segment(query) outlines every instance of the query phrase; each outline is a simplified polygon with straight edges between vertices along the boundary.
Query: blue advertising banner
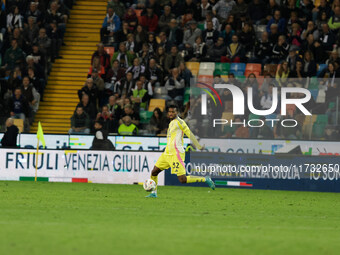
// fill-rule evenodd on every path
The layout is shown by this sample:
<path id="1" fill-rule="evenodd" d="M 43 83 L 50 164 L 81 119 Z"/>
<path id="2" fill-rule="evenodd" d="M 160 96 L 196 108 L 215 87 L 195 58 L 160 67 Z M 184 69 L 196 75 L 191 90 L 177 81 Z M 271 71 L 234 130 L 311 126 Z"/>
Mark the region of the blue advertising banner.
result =
<path id="1" fill-rule="evenodd" d="M 272 155 L 216 153 L 192 152 L 186 154 L 186 171 L 188 175 L 203 176 L 211 176 L 215 182 L 217 187 L 231 187 L 260 189 L 283 190 L 312 191 L 340 192 L 340 163 L 337 156 L 331 156 L 315 157 L 311 156 L 282 154 Z M 179 185 L 176 175 L 170 175 L 170 171 L 166 171 L 165 185 Z"/>

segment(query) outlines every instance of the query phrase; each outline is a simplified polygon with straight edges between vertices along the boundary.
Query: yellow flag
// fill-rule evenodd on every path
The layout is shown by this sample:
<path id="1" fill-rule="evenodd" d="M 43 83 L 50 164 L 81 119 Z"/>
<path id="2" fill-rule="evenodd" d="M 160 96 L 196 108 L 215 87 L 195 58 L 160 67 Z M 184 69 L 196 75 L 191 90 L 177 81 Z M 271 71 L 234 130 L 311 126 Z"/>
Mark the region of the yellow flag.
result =
<path id="1" fill-rule="evenodd" d="M 45 149 L 45 141 L 42 127 L 40 121 L 39 121 L 38 125 L 37 136 L 38 139 L 42 144 Z"/>

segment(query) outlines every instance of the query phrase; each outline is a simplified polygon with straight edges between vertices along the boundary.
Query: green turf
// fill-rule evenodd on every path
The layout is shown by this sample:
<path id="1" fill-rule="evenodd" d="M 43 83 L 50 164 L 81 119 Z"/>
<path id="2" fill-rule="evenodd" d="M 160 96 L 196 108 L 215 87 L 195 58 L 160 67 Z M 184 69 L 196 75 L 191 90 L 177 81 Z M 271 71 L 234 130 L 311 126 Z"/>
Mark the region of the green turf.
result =
<path id="1" fill-rule="evenodd" d="M 0 254 L 47 254 L 133 254 L 137 255 L 148 254 L 262 254 L 340 254 L 340 195 L 328 193 L 268 191 L 255 190 L 219 189 L 210 192 L 208 188 L 159 187 L 159 198 L 153 199 L 143 198 L 147 194 L 141 186 L 55 183 L 13 182 L 0 182 Z"/>

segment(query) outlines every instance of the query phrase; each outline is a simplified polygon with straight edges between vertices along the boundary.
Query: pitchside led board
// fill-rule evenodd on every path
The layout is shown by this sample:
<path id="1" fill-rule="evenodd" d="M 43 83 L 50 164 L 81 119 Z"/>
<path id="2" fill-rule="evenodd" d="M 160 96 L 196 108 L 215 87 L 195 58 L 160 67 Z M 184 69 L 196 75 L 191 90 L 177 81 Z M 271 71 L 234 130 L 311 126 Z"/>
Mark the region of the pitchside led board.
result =
<path id="1" fill-rule="evenodd" d="M 276 151 L 294 145 L 299 145 L 303 154 L 308 155 L 340 155 L 340 149 L 339 142 L 327 141 L 311 141 L 289 140 L 281 140 L 237 139 L 213 139 L 201 138 L 200 143 L 206 145 L 206 150 L 210 152 L 244 153 L 267 154 L 275 154 Z M 132 137 L 110 136 L 109 138 L 113 143 L 117 150 L 132 150 L 155 151 L 163 151 L 166 145 L 166 137 Z M 45 134 L 46 148 L 49 149 L 90 149 L 93 139 L 93 135 L 51 135 Z M 18 144 L 21 148 L 32 149 L 36 147 L 36 134 L 22 134 L 18 136 Z M 184 146 L 186 147 L 189 142 L 189 138 L 184 138 Z"/>
<path id="2" fill-rule="evenodd" d="M 139 153 L 124 151 L 96 151 L 56 150 L 40 150 L 38 158 L 38 168 L 37 172 L 38 180 L 42 181 L 57 182 L 79 182 L 100 183 L 123 184 L 132 184 L 142 182 L 149 178 L 154 165 L 161 154 L 160 152 L 139 152 Z M 32 150 L 1 149 L 0 152 L 0 180 L 34 180 L 35 173 L 36 151 Z M 159 185 L 164 185 L 164 172 L 159 175 Z"/>

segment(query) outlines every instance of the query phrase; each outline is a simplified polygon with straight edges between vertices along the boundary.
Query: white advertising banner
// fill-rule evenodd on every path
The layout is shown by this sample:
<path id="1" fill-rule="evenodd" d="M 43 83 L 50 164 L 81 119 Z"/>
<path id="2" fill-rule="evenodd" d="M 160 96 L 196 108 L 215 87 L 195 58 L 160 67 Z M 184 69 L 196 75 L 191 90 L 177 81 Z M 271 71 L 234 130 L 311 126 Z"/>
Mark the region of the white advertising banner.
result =
<path id="1" fill-rule="evenodd" d="M 132 184 L 145 181 L 146 179 L 150 178 L 151 172 L 158 158 L 162 154 L 159 152 L 140 152 L 114 151 L 94 151 L 40 150 L 38 160 L 38 177 L 45 177 L 46 181 L 75 182 L 109 183 L 120 184 Z M 35 177 L 35 159 L 36 155 L 35 150 L 5 149 L 0 149 L 0 180 L 18 180 L 29 177 Z M 164 173 L 159 174 L 159 185 L 164 185 Z"/>

